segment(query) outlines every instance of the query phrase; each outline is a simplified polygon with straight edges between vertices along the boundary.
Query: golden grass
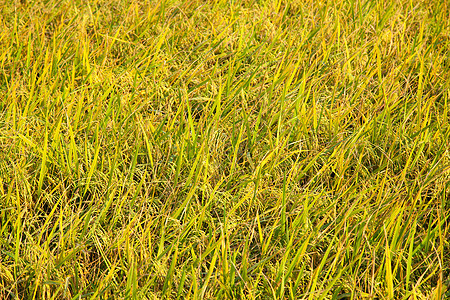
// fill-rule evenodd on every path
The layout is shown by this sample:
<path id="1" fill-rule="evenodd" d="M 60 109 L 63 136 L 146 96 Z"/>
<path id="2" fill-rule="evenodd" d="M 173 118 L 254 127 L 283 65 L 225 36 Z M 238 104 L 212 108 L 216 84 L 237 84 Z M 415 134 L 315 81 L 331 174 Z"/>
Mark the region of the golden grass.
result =
<path id="1" fill-rule="evenodd" d="M 0 298 L 16 299 L 443 299 L 450 296 L 449 149 L 450 7 L 446 1 L 310 1 L 258 0 L 236 1 L 38 0 L 0 1 Z"/>

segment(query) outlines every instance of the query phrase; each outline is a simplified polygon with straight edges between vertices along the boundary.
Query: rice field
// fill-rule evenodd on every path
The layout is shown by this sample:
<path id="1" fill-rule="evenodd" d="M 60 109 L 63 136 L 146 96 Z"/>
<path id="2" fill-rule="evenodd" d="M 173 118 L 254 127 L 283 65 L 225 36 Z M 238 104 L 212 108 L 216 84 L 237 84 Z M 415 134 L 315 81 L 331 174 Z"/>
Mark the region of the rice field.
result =
<path id="1" fill-rule="evenodd" d="M 450 2 L 439 0 L 314 0 L 161 0 L 0 0 L 0 299 L 404 299 L 450 299 L 450 31 Z"/>

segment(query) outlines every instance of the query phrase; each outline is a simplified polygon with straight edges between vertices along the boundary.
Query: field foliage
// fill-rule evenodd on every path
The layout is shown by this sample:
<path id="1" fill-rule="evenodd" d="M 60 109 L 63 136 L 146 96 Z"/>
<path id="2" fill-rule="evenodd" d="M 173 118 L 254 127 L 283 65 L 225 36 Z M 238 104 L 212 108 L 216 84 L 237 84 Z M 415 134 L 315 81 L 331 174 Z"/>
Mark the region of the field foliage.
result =
<path id="1" fill-rule="evenodd" d="M 150 1 L 126 0 L 0 0 L 0 299 L 443 299 L 450 296 L 450 128 L 449 124 L 450 74 L 450 6 L 448 1 L 390 0 L 288 1 L 284 0 Z"/>

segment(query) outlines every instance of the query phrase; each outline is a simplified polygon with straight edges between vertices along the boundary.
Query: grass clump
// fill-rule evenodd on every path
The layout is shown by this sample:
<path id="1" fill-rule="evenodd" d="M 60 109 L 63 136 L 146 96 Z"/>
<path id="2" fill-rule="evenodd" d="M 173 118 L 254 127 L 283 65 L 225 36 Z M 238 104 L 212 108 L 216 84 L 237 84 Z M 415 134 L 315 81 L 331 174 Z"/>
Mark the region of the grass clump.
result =
<path id="1" fill-rule="evenodd" d="M 0 2 L 0 297 L 15 299 L 105 299 L 110 298 L 161 299 L 441 299 L 450 296 L 449 155 L 449 5 L 444 1 L 247 1 L 25 0 Z"/>

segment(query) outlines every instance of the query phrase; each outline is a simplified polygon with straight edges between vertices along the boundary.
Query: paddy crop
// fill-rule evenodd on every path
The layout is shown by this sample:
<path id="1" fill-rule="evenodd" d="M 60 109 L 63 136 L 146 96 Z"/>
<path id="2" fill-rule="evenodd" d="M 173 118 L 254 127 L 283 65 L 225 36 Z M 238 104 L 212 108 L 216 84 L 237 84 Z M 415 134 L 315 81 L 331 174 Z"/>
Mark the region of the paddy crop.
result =
<path id="1" fill-rule="evenodd" d="M 0 299 L 442 299 L 449 297 L 450 273 L 450 128 L 449 124 L 450 32 L 450 7 L 447 1 L 346 1 L 256 1 L 33 0 L 0 1 Z"/>

